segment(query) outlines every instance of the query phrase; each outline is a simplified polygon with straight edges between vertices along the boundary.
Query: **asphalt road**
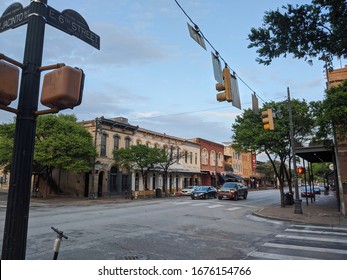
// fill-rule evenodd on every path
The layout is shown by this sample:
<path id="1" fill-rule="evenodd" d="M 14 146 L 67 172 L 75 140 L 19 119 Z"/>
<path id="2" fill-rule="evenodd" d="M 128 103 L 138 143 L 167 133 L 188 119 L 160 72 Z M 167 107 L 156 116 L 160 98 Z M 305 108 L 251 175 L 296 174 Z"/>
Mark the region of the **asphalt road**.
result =
<path id="1" fill-rule="evenodd" d="M 95 260 L 126 259 L 158 259 L 162 260 L 185 259 L 189 260 L 204 259 L 243 259 L 262 244 L 264 240 L 282 227 L 284 223 L 257 218 L 251 215 L 252 211 L 279 202 L 279 193 L 275 190 L 251 192 L 246 200 L 233 201 L 212 199 L 204 200 L 192 200 L 188 197 L 146 200 L 140 200 L 129 203 L 108 204 L 83 206 L 31 205 L 30 212 L 26 258 L 43 260 L 52 258 L 53 254 L 52 250 L 55 234 L 49 227 L 54 226 L 63 231 L 70 238 L 63 241 L 60 248 L 59 259 Z M 3 196 L 0 204 L 0 241 L 2 247 L 2 241 L 6 206 Z"/>
<path id="2" fill-rule="evenodd" d="M 51 229 L 51 225 L 65 232 L 69 239 L 62 242 L 58 259 L 69 260 L 209 260 L 306 259 L 347 259 L 347 228 L 331 228 L 297 224 L 260 218 L 252 215 L 253 211 L 279 203 L 279 190 L 266 190 L 264 191 L 251 191 L 246 201 L 242 199 L 236 201 L 211 199 L 205 200 L 192 200 L 188 197 L 179 197 L 133 201 L 126 203 L 96 204 L 90 205 L 60 205 L 36 203 L 31 203 L 26 254 L 26 259 L 37 260 L 48 260 L 53 258 L 53 245 L 56 235 Z M 0 192 L 0 242 L 2 247 L 2 242 L 6 208 L 6 195 Z"/>

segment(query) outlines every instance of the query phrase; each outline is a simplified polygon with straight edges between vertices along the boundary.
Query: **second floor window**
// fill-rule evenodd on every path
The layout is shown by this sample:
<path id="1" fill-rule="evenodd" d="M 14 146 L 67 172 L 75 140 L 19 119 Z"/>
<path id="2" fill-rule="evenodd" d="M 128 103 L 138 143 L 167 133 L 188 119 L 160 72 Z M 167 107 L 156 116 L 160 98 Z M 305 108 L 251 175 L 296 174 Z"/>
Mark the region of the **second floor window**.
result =
<path id="1" fill-rule="evenodd" d="M 115 135 L 114 138 L 114 150 L 118 150 L 119 148 L 120 140 L 120 136 L 119 135 Z"/>
<path id="2" fill-rule="evenodd" d="M 126 137 L 125 140 L 125 148 L 130 148 L 131 140 L 131 138 L 130 137 Z"/>
<path id="3" fill-rule="evenodd" d="M 106 149 L 107 139 L 107 135 L 104 133 L 102 133 L 101 136 L 100 152 L 100 156 L 106 156 Z"/>

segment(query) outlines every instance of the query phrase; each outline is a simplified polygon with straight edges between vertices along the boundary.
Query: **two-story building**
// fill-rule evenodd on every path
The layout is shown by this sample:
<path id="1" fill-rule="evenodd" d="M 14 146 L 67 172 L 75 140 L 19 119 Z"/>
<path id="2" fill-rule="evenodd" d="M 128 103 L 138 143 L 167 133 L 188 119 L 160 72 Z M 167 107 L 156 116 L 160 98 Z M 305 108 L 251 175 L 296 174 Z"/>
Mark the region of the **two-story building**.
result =
<path id="1" fill-rule="evenodd" d="M 220 175 L 225 175 L 224 164 L 224 145 L 207 140 L 200 138 L 195 138 L 190 140 L 200 145 L 200 164 L 201 180 L 200 185 L 206 185 L 210 186 L 219 187 L 223 182 Z"/>

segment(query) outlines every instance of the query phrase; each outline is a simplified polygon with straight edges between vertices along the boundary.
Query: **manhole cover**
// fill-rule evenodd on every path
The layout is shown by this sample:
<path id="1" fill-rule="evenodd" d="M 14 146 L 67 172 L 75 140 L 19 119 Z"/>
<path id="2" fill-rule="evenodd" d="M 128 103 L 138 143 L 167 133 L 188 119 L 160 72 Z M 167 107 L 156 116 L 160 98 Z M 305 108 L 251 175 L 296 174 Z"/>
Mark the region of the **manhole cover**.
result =
<path id="1" fill-rule="evenodd" d="M 127 260 L 144 260 L 147 258 L 143 255 L 127 255 L 129 256 L 124 256 L 124 259 Z"/>

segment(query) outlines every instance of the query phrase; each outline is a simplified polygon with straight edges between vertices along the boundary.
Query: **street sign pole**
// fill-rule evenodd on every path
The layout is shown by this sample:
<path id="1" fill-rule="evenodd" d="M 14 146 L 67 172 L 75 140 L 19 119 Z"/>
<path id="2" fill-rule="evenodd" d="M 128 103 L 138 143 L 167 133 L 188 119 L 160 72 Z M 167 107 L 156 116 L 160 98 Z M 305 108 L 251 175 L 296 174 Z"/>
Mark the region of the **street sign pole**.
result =
<path id="1" fill-rule="evenodd" d="M 25 260 L 26 248 L 30 198 L 30 193 L 32 173 L 32 165 L 36 127 L 36 117 L 34 112 L 37 111 L 39 94 L 40 80 L 40 69 L 42 61 L 44 39 L 45 23 L 45 18 L 47 6 L 47 0 L 36 0 L 30 2 L 30 14 L 28 18 L 28 22 L 24 55 L 23 61 L 24 67 L 22 74 L 18 105 L 18 111 L 16 121 L 16 127 L 12 162 L 5 224 L 1 260 Z"/>

